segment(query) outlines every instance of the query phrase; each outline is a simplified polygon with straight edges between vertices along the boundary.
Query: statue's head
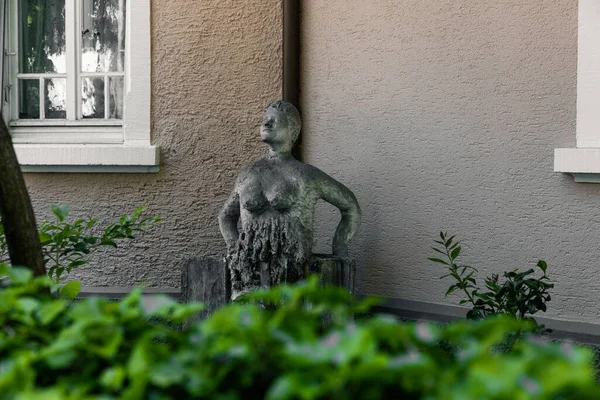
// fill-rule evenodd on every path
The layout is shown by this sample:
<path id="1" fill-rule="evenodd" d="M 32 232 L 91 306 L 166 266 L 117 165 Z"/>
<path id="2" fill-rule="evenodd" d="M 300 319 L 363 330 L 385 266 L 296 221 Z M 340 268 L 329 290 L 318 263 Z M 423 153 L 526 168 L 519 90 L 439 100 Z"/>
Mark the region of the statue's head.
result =
<path id="1" fill-rule="evenodd" d="M 285 101 L 281 100 L 272 103 L 267 106 L 265 110 L 265 115 L 260 130 L 261 140 L 271 145 L 276 145 L 291 149 L 297 139 L 300 132 L 301 124 L 300 114 L 294 105 Z"/>

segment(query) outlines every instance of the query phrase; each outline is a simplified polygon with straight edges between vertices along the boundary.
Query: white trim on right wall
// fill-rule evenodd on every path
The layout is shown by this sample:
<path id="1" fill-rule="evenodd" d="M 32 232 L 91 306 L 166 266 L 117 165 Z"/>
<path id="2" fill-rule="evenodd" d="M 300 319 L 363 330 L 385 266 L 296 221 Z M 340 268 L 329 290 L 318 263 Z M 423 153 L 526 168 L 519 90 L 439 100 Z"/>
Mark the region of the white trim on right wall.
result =
<path id="1" fill-rule="evenodd" d="M 578 55 L 577 78 L 577 110 L 576 133 L 576 148 L 560 148 L 554 150 L 554 171 L 573 174 L 576 182 L 589 182 L 600 183 L 600 0 L 579 0 L 578 21 Z"/>

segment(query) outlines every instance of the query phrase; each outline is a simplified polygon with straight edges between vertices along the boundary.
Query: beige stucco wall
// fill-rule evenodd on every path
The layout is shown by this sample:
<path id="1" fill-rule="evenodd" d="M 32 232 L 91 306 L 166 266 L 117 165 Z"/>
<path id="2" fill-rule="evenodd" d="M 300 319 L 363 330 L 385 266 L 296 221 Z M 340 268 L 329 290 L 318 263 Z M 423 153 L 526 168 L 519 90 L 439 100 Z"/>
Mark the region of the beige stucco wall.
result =
<path id="1" fill-rule="evenodd" d="M 180 266 L 192 256 L 216 254 L 222 251 L 224 244 L 219 234 L 216 216 L 232 185 L 237 171 L 251 160 L 258 158 L 263 150 L 257 139 L 262 109 L 269 102 L 281 96 L 281 69 L 282 59 L 281 36 L 282 22 L 281 1 L 193 0 L 152 0 L 152 141 L 161 148 L 161 172 L 153 174 L 27 174 L 26 179 L 39 220 L 44 217 L 50 203 L 69 203 L 74 216 L 94 215 L 106 220 L 132 210 L 139 204 L 147 205 L 149 214 L 158 214 L 165 218 L 151 233 L 143 235 L 135 244 L 94 257 L 91 264 L 81 268 L 75 276 L 81 278 L 86 285 L 129 285 L 142 284 L 165 287 L 180 287 Z"/>
<path id="2" fill-rule="evenodd" d="M 494 272 L 533 266 L 539 257 L 548 260 L 550 275 L 556 285 L 547 316 L 593 322 L 600 318 L 600 212 L 600 184 L 575 184 L 571 177 L 553 172 L 553 148 L 575 146 L 577 34 L 577 0 L 369 0 L 304 0 L 303 5 L 302 103 L 304 122 L 304 153 L 308 161 L 340 179 L 355 191 L 364 213 L 363 227 L 350 249 L 359 261 L 358 282 L 361 293 L 428 302 L 457 304 L 457 298 L 444 298 L 443 294 L 451 282 L 438 280 L 444 270 L 425 259 L 434 255 L 430 247 L 441 229 L 454 233 L 464 242 L 464 262 L 479 268 L 481 277 Z M 338 215 L 324 206 L 319 213 L 319 250 L 326 250 Z"/>

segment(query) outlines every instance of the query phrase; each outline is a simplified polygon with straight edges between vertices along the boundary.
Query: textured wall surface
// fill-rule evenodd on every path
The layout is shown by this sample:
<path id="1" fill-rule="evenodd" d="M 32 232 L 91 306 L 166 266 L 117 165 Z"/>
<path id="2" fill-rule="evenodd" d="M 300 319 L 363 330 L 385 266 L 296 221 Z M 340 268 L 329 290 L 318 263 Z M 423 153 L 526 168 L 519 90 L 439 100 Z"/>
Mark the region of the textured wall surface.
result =
<path id="1" fill-rule="evenodd" d="M 360 293 L 438 303 L 457 303 L 457 298 L 444 298 L 443 294 L 451 282 L 438 280 L 444 270 L 425 259 L 433 256 L 430 246 L 441 229 L 458 234 L 464 243 L 464 262 L 479 268 L 481 277 L 494 272 L 533 266 L 539 257 L 547 260 L 556 286 L 547 316 L 593 322 L 600 318 L 600 184 L 574 184 L 572 177 L 553 172 L 553 148 L 575 146 L 577 34 L 577 0 L 375 0 L 367 2 L 340 0 L 307 0 L 303 2 L 302 104 L 304 123 L 304 152 L 306 160 L 344 182 L 355 192 L 363 210 L 363 225 L 350 250 L 358 261 L 357 284 Z M 329 207 L 320 207 L 318 222 L 320 235 L 317 250 L 326 251 L 338 217 Z"/>
<path id="2" fill-rule="evenodd" d="M 152 129 L 153 143 L 161 147 L 161 172 L 153 174 L 27 174 L 26 179 L 39 220 L 47 215 L 50 203 L 69 203 L 74 216 L 100 215 L 105 221 L 132 210 L 139 204 L 147 205 L 149 214 L 162 216 L 166 219 L 133 244 L 93 257 L 92 263 L 80 269 L 75 276 L 81 278 L 85 285 L 127 285 L 144 284 L 151 286 L 180 287 L 181 267 L 190 257 L 224 252 L 224 243 L 218 230 L 217 213 L 230 191 L 238 170 L 261 155 L 264 150 L 258 139 L 258 130 L 264 106 L 281 96 L 281 69 L 282 59 L 281 38 L 282 22 L 281 1 L 243 2 L 232 0 L 152 0 Z"/>

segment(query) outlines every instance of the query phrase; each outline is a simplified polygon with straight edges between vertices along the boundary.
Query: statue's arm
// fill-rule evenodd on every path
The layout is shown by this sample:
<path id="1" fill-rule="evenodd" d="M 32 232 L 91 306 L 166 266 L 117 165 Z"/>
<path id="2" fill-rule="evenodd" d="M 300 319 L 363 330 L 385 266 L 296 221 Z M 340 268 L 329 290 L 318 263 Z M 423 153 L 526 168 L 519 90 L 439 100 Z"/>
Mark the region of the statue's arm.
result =
<path id="1" fill-rule="evenodd" d="M 237 184 L 236 186 L 226 201 L 219 214 L 218 220 L 221 233 L 227 244 L 228 250 L 234 247 L 237 241 L 239 234 L 237 227 L 238 221 L 240 217 L 240 209 L 239 194 L 237 190 Z"/>
<path id="2" fill-rule="evenodd" d="M 333 254 L 342 257 L 347 256 L 348 252 L 348 243 L 359 229 L 361 218 L 361 211 L 355 196 L 347 187 L 321 171 L 317 171 L 319 178 L 317 181 L 318 189 L 322 199 L 335 206 L 340 210 L 341 216 L 340 222 L 336 230 L 332 245 Z"/>

